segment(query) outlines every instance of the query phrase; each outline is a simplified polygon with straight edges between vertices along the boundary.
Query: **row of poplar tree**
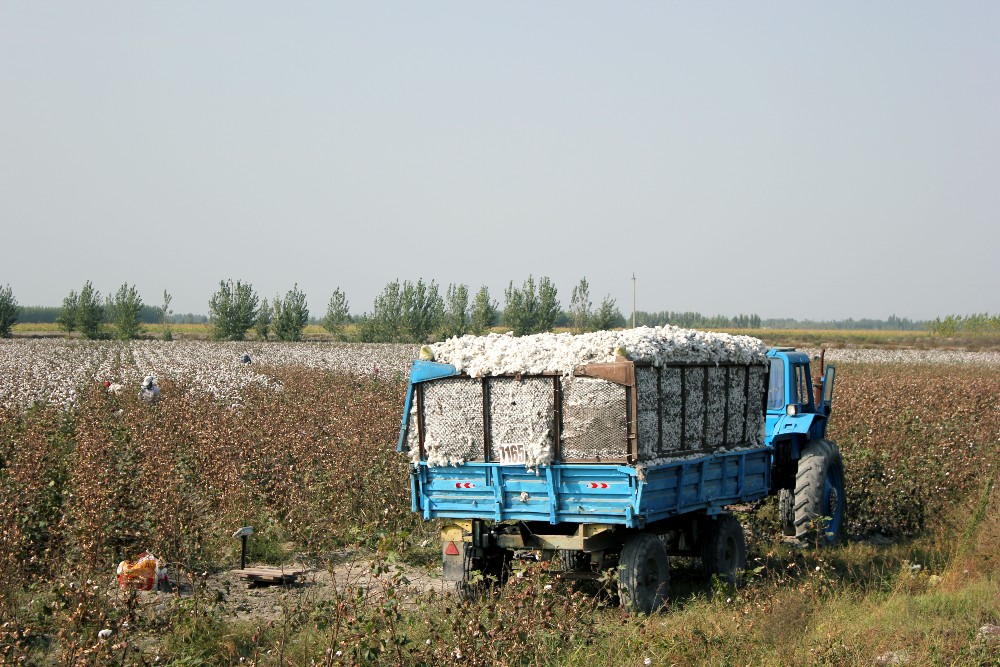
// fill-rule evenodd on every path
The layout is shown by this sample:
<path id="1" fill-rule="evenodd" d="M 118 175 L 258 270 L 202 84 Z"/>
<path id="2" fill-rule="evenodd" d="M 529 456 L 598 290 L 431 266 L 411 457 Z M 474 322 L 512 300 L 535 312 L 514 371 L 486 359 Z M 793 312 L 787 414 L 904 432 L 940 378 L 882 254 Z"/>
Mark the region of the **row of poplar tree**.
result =
<path id="1" fill-rule="evenodd" d="M 519 335 L 541 332 L 564 326 L 580 332 L 624 326 L 625 320 L 615 302 L 609 295 L 595 309 L 590 299 L 588 282 L 585 277 L 573 288 L 568 308 L 563 311 L 555 284 L 547 277 L 530 277 L 517 287 L 512 280 L 505 291 L 502 310 L 484 285 L 472 296 L 466 284 L 451 284 L 443 291 L 435 281 L 395 281 L 388 283 L 375 299 L 371 311 L 352 317 L 345 293 L 339 287 L 332 292 L 322 324 L 336 339 L 369 342 L 421 342 L 469 333 L 480 334 L 499 324 Z M 209 300 L 209 320 L 213 337 L 220 340 L 244 340 L 252 329 L 257 339 L 301 340 L 310 316 L 305 294 L 296 285 L 282 297 L 261 298 L 249 283 L 224 279 Z M 79 291 L 72 291 L 64 299 L 55 322 L 67 333 L 76 331 L 88 338 L 114 337 L 128 340 L 142 333 L 142 314 L 149 309 L 134 286 L 125 283 L 113 294 L 102 297 L 89 280 Z M 8 336 L 20 310 L 9 286 L 0 287 L 0 336 Z M 171 339 L 171 296 L 165 289 L 161 306 L 154 308 L 162 325 L 164 338 Z"/>

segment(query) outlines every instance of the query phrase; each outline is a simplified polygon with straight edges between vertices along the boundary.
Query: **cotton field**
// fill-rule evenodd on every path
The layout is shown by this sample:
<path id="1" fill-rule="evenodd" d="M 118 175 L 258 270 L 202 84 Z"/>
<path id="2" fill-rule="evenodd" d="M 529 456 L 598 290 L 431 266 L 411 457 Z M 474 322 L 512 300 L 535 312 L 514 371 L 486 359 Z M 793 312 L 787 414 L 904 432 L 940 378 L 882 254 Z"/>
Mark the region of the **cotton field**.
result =
<path id="1" fill-rule="evenodd" d="M 65 406 L 75 403 L 78 391 L 87 384 L 107 381 L 124 385 L 126 391 L 137 392 L 142 378 L 150 373 L 160 382 L 168 380 L 190 392 L 204 392 L 226 401 L 238 401 L 244 388 L 253 384 L 280 390 L 280 383 L 269 374 L 269 369 L 289 366 L 392 377 L 405 376 L 419 348 L 409 345 L 219 342 L 197 341 L 88 341 L 71 339 L 0 340 L 0 407 L 9 408 L 28 406 L 38 401 Z M 243 354 L 249 354 L 252 363 L 242 364 Z"/>
<path id="2" fill-rule="evenodd" d="M 243 388 L 253 384 L 280 390 L 280 383 L 269 374 L 269 368 L 294 367 L 376 375 L 389 378 L 407 375 L 411 361 L 419 354 L 418 346 L 399 344 L 365 344 L 175 341 L 142 340 L 125 342 L 65 339 L 0 340 L 0 407 L 25 407 L 37 401 L 66 406 L 74 403 L 80 387 L 96 382 L 122 383 L 128 391 L 137 391 L 141 378 L 150 373 L 160 381 L 168 380 L 190 392 L 205 392 L 225 401 L 239 401 Z M 537 340 L 494 335 L 503 344 L 495 347 L 501 351 L 488 358 L 474 344 L 488 338 L 460 337 L 433 346 L 440 360 L 460 364 L 473 375 L 515 371 L 551 371 L 552 359 L 558 357 L 554 370 L 562 372 L 584 359 L 607 361 L 614 359 L 607 351 L 621 345 L 632 356 L 656 358 L 663 350 L 643 351 L 650 336 L 626 336 L 627 332 L 604 332 L 610 336 L 598 341 L 585 337 L 569 337 L 583 341 L 583 348 L 566 350 L 565 334 L 548 334 Z M 1000 368 L 1000 353 L 933 350 L 830 349 L 825 353 L 828 363 L 936 364 Z M 695 351 L 706 360 L 734 352 L 723 345 L 712 349 L 716 341 L 684 340 L 672 343 L 671 353 Z M 758 350 L 738 337 L 737 354 L 757 354 Z M 241 364 L 242 355 L 249 354 L 253 363 Z M 557 348 L 566 359 L 550 353 Z"/>
<path id="3" fill-rule="evenodd" d="M 828 349 L 825 354 L 825 361 L 836 363 L 920 364 L 974 366 L 990 368 L 1000 368 L 1000 352 L 992 351 L 933 350 L 883 349 Z M 813 355 L 819 355 L 819 349 L 803 349 Z"/>

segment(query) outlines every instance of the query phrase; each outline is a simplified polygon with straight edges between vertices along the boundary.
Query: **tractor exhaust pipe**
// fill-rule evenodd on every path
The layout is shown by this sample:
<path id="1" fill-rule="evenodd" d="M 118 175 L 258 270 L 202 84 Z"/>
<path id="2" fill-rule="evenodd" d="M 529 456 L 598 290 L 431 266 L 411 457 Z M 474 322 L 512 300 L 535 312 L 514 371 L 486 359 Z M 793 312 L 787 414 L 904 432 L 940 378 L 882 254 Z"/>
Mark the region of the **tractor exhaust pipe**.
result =
<path id="1" fill-rule="evenodd" d="M 814 404 L 818 410 L 820 405 L 822 404 L 823 390 L 823 383 L 822 379 L 824 375 L 825 348 L 821 348 L 821 351 L 818 357 L 820 363 L 819 366 L 819 373 L 813 384 L 814 392 Z"/>

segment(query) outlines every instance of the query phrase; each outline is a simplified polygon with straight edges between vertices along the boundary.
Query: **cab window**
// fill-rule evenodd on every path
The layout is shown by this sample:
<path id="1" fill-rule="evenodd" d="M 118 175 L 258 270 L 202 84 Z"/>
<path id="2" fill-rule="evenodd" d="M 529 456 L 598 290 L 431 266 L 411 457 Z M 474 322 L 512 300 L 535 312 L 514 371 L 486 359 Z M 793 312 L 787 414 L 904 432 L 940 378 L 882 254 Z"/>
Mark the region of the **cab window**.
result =
<path id="1" fill-rule="evenodd" d="M 779 410 L 783 408 L 784 404 L 784 364 L 782 359 L 776 358 L 772 358 L 770 361 L 769 386 L 768 390 L 767 407 L 769 409 Z"/>
<path id="2" fill-rule="evenodd" d="M 804 406 L 812 405 L 811 380 L 807 365 L 803 364 L 794 366 L 794 379 L 795 385 L 792 400 L 793 403 L 798 403 Z"/>

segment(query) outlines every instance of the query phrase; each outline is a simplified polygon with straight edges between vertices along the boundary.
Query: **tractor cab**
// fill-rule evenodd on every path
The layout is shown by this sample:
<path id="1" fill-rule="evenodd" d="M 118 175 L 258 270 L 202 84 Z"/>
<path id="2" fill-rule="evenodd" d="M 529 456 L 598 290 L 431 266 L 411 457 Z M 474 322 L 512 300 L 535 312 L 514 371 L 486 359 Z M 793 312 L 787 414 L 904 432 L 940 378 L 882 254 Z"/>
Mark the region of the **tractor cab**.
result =
<path id="1" fill-rule="evenodd" d="M 766 408 L 766 444 L 773 445 L 779 440 L 793 439 L 810 440 L 825 438 L 827 421 L 831 411 L 832 397 L 836 368 L 828 365 L 821 378 L 814 383 L 811 375 L 809 355 L 791 348 L 775 348 L 768 351 L 770 369 Z"/>

